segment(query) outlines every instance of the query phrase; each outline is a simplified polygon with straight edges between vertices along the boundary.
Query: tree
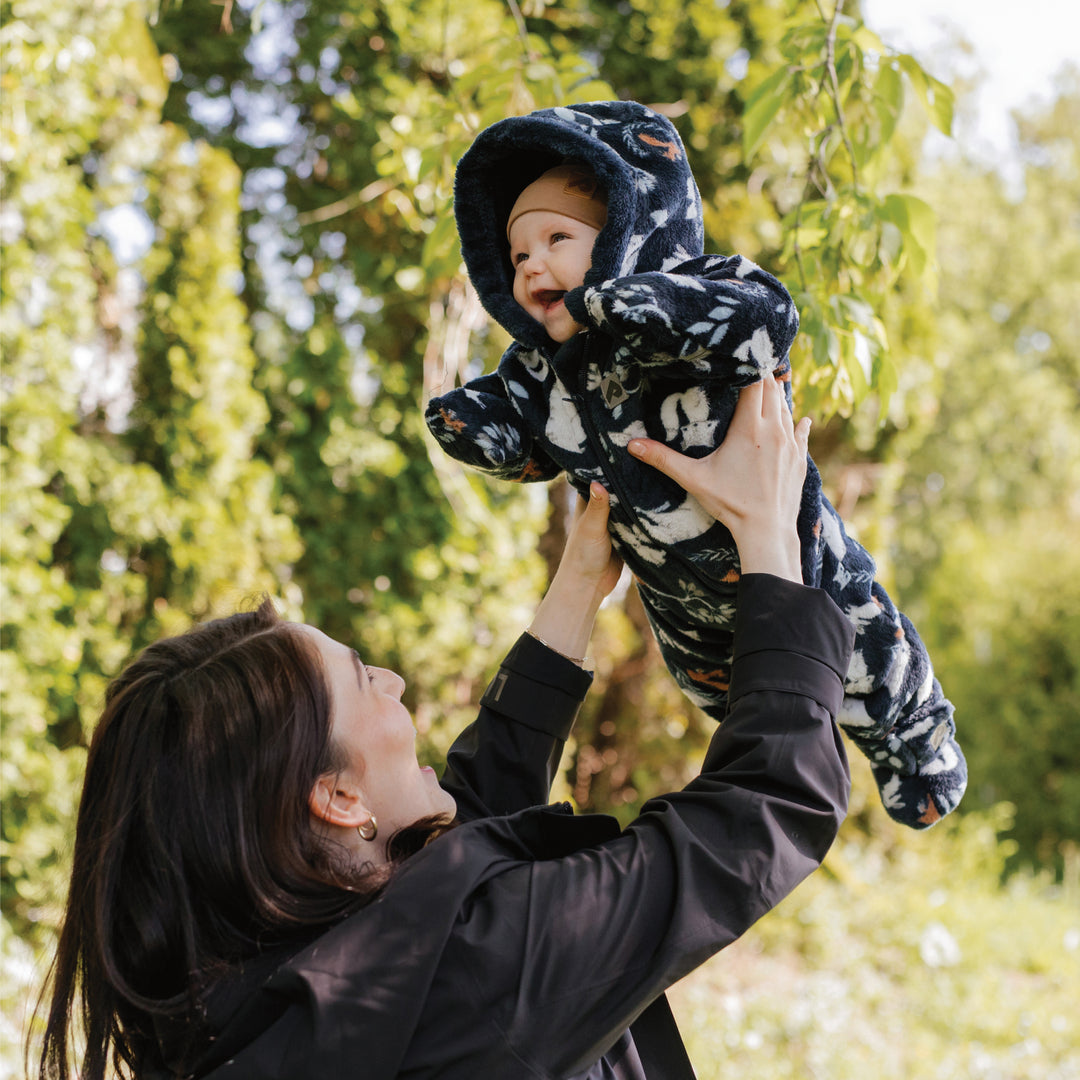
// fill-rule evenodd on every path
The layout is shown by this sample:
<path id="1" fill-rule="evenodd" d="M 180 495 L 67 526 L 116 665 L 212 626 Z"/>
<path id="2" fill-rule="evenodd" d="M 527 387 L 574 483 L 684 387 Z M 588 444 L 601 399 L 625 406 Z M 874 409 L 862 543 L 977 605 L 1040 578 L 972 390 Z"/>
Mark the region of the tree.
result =
<path id="1" fill-rule="evenodd" d="M 85 746 L 109 680 L 132 648 L 266 589 L 299 553 L 292 525 L 271 506 L 274 479 L 267 465 L 250 462 L 253 437 L 264 419 L 265 403 L 250 388 L 253 357 L 243 309 L 236 298 L 238 176 L 226 156 L 159 122 L 166 87 L 140 6 L 75 5 L 62 11 L 27 2 L 7 24 L 6 77 L 18 73 L 19 95 L 6 94 L 4 178 L 7 239 L 3 269 L 3 602 L 2 606 L 4 753 L 2 888 L 4 919 L 18 934 L 40 943 L 53 925 L 62 885 Z M 120 265 L 105 237 L 111 209 L 131 205 L 139 183 L 145 183 L 159 240 L 145 262 L 141 329 L 136 276 Z"/>
<path id="2" fill-rule="evenodd" d="M 921 626 L 947 692 L 956 705 L 958 729 L 970 763 L 971 783 L 966 803 L 974 810 L 1004 799 L 1024 808 L 1013 825 L 1021 859 L 1063 866 L 1062 842 L 1080 838 L 1080 740 L 1066 718 L 1077 714 L 1080 690 L 1076 533 L 1080 510 L 1080 374 L 1073 345 L 1079 328 L 1073 293 L 1080 276 L 1080 240 L 1065 224 L 1077 217 L 1080 86 L 1075 68 L 1061 77 L 1057 101 L 1020 119 L 1025 189 L 1016 196 L 986 167 L 962 163 L 941 168 L 926 196 L 941 210 L 941 294 L 935 320 L 923 323 L 924 356 L 907 370 L 913 384 L 891 452 L 900 474 L 888 497 L 896 498 L 893 561 L 900 594 Z"/>

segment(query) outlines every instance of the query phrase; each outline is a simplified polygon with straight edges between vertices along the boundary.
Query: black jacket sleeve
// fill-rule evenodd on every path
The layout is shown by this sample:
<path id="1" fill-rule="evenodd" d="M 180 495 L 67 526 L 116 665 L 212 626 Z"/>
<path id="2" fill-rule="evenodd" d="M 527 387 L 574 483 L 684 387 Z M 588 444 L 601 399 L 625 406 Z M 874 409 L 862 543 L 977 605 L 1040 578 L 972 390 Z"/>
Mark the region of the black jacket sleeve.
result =
<path id="1" fill-rule="evenodd" d="M 827 852 L 846 810 L 850 776 L 833 718 L 841 703 L 852 638 L 851 626 L 825 593 L 763 575 L 746 575 L 740 584 L 729 714 L 713 736 L 700 775 L 682 791 L 652 800 L 621 836 L 560 858 L 521 864 L 492 880 L 467 908 L 450 946 L 471 990 L 470 1014 L 487 1018 L 482 1038 L 503 1040 L 539 1076 L 572 1076 L 597 1060 L 645 1008 L 669 986 L 740 935 L 813 871 Z"/>
<path id="2" fill-rule="evenodd" d="M 457 801 L 459 819 L 465 821 L 488 816 L 508 814 L 548 801 L 553 776 L 582 701 L 592 681 L 592 675 L 526 634 L 521 635 L 483 695 L 478 718 L 458 736 L 447 755 L 447 766 L 440 783 Z"/>

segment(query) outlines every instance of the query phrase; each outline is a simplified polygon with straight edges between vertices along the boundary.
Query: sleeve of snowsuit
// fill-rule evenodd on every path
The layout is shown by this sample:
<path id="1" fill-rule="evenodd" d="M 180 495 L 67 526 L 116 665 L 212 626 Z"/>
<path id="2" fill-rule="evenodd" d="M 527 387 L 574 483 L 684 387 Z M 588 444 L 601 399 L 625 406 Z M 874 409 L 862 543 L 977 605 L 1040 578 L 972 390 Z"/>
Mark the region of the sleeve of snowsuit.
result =
<path id="1" fill-rule="evenodd" d="M 493 373 L 474 380 L 430 401 L 424 414 L 429 429 L 446 452 L 456 460 L 501 479 L 519 482 L 554 479 L 562 470 L 534 442 L 533 433 L 529 430 L 498 375 Z"/>
<path id="2" fill-rule="evenodd" d="M 694 363 L 703 378 L 720 377 L 745 386 L 768 372 L 787 370 L 787 354 L 798 328 L 797 310 L 787 290 L 776 278 L 741 256 L 705 255 L 677 265 L 671 271 L 640 273 L 607 281 L 599 286 L 580 288 L 567 293 L 564 302 L 576 320 L 611 336 L 626 347 L 644 367 L 677 362 Z"/>
<path id="3" fill-rule="evenodd" d="M 913 625 L 897 608 L 874 576 L 877 568 L 868 552 L 848 536 L 835 509 L 822 497 L 822 547 L 821 586 L 834 598 L 856 629 L 855 648 L 845 682 L 845 701 L 839 717 L 840 725 L 871 763 L 884 806 L 893 818 L 910 827 L 925 828 L 957 807 L 966 785 L 966 763 L 956 738 L 952 704 L 945 698 L 928 654 Z"/>
<path id="4" fill-rule="evenodd" d="M 524 864 L 492 880 L 474 899 L 455 935 L 447 961 L 468 971 L 472 988 L 470 1010 L 484 1021 L 484 1038 L 506 1040 L 522 1064 L 522 1076 L 572 1076 L 598 1059 L 641 1012 L 670 985 L 741 934 L 820 864 L 846 811 L 849 783 L 845 756 L 832 717 L 840 703 L 852 636 L 850 627 L 825 593 L 763 575 L 748 575 L 741 583 L 730 713 L 713 737 L 699 776 L 683 790 L 650 801 L 622 835 L 566 856 Z"/>

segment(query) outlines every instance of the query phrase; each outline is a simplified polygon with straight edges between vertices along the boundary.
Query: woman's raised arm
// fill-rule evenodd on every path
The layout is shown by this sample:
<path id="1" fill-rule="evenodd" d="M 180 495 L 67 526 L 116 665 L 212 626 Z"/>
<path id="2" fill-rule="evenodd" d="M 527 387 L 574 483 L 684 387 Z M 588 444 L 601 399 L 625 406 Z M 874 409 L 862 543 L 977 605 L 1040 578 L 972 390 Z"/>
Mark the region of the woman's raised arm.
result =
<path id="1" fill-rule="evenodd" d="M 607 528 L 609 497 L 601 485 L 593 484 L 590 499 L 580 507 L 558 569 L 527 633 L 516 643 L 482 697 L 479 717 L 460 734 L 449 751 L 442 785 L 455 798 L 461 820 L 509 813 L 548 801 L 554 774 L 581 702 L 592 680 L 582 666 L 598 607 L 617 582 L 622 562 L 613 554 Z"/>

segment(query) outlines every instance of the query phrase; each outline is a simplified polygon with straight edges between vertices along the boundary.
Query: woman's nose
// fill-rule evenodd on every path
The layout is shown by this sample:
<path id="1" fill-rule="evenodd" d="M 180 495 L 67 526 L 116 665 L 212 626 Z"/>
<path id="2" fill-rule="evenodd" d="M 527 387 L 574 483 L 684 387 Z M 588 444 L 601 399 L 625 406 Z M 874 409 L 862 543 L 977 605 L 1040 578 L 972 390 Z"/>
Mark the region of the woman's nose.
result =
<path id="1" fill-rule="evenodd" d="M 374 667 L 370 669 L 376 675 L 377 687 L 382 693 L 392 693 L 400 700 L 406 686 L 405 680 L 396 672 L 390 669 L 378 667 Z"/>
<path id="2" fill-rule="evenodd" d="M 402 676 L 392 670 L 386 669 L 388 674 L 395 680 L 397 685 L 396 694 L 399 699 L 401 698 L 406 687 L 406 683 Z"/>

